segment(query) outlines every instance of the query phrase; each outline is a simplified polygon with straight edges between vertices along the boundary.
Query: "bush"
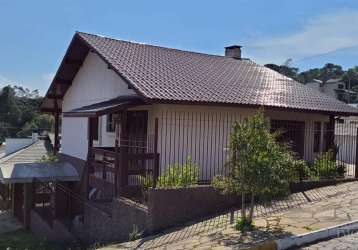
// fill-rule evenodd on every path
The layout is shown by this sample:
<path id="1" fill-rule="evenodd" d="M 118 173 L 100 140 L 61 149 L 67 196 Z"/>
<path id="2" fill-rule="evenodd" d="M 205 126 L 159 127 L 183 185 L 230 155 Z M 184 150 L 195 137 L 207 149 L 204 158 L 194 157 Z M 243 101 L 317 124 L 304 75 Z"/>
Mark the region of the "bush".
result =
<path id="1" fill-rule="evenodd" d="M 57 155 L 54 153 L 48 153 L 47 155 L 43 155 L 41 159 L 40 160 L 41 163 L 55 163 L 59 161 L 58 155 Z"/>
<path id="2" fill-rule="evenodd" d="M 333 151 L 329 149 L 329 151 L 321 153 L 315 160 L 312 167 L 312 170 L 317 178 L 330 178 L 343 177 L 345 172 L 345 170 L 344 165 L 337 165 L 334 155 Z"/>
<path id="3" fill-rule="evenodd" d="M 292 164 L 293 164 L 295 170 L 294 175 L 292 179 L 295 181 L 298 181 L 310 178 L 313 178 L 315 174 L 314 174 L 309 166 L 306 161 L 302 160 L 293 160 Z"/>
<path id="4" fill-rule="evenodd" d="M 140 176 L 140 178 L 139 180 L 141 184 L 141 191 L 145 202 L 146 201 L 148 200 L 148 190 L 154 186 L 154 182 L 153 177 L 152 175 L 147 175 L 145 176 Z"/>
<path id="5" fill-rule="evenodd" d="M 161 175 L 159 176 L 157 184 L 158 187 L 185 187 L 197 184 L 199 177 L 199 168 L 197 164 L 193 163 L 191 157 L 189 156 L 184 164 L 174 163 L 176 164 L 170 165 L 169 165 L 168 169 Z"/>
<path id="6" fill-rule="evenodd" d="M 243 233 L 248 232 L 246 231 L 251 231 L 255 228 L 254 224 L 252 220 L 251 221 L 247 220 L 247 218 L 246 217 L 238 219 L 235 225 L 235 229 Z"/>

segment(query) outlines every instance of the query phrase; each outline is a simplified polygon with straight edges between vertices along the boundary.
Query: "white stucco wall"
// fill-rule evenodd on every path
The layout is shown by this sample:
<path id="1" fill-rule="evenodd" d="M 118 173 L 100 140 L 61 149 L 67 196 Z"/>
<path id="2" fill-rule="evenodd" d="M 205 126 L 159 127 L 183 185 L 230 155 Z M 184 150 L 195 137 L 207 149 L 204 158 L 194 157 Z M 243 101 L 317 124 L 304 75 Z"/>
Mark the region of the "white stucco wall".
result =
<path id="1" fill-rule="evenodd" d="M 71 86 L 64 97 L 62 109 L 64 112 L 87 105 L 104 101 L 123 95 L 135 94 L 134 90 L 128 89 L 127 83 L 112 70 L 108 69 L 107 65 L 97 54 L 90 52 L 87 56 L 82 66 L 75 77 Z M 62 153 L 63 153 L 82 159 L 86 159 L 87 155 L 87 118 L 80 118 L 62 117 L 62 137 L 61 141 Z M 98 144 L 105 146 L 114 144 L 114 135 L 106 132 L 106 128 L 105 124 L 106 118 L 104 115 L 100 120 L 100 129 L 99 140 Z"/>

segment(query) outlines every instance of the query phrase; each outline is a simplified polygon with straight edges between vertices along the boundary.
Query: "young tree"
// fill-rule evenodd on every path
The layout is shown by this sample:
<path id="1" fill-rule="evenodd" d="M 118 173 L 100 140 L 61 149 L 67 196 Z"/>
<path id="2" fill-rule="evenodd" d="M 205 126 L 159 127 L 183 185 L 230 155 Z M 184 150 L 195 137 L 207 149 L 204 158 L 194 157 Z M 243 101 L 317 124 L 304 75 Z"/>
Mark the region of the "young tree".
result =
<path id="1" fill-rule="evenodd" d="M 223 192 L 228 193 L 241 195 L 242 203 L 240 226 L 240 230 L 244 230 L 248 228 L 252 227 L 252 222 L 254 207 L 254 201 L 255 197 L 264 195 L 268 197 L 272 197 L 279 194 L 287 194 L 289 191 L 289 183 L 294 175 L 294 158 L 292 152 L 288 149 L 287 145 L 279 144 L 276 139 L 279 133 L 270 133 L 270 122 L 265 118 L 262 110 L 242 123 L 236 122 L 231 133 L 230 148 L 230 158 L 228 165 L 230 171 L 228 176 L 217 176 L 214 181 L 214 186 Z M 251 198 L 248 212 L 245 203 L 247 195 Z"/>

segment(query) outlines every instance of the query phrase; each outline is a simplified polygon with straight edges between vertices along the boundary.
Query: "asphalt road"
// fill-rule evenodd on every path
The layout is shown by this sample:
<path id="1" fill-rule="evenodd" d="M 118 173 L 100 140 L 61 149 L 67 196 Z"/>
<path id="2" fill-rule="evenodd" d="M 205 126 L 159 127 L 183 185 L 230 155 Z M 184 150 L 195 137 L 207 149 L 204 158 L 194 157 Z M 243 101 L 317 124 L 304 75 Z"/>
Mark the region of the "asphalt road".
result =
<path id="1" fill-rule="evenodd" d="M 358 249 L 358 233 L 356 233 L 342 232 L 342 236 L 343 234 L 344 236 L 323 241 L 301 248 L 302 249 L 308 250 L 325 249 L 329 250 L 330 249 Z"/>

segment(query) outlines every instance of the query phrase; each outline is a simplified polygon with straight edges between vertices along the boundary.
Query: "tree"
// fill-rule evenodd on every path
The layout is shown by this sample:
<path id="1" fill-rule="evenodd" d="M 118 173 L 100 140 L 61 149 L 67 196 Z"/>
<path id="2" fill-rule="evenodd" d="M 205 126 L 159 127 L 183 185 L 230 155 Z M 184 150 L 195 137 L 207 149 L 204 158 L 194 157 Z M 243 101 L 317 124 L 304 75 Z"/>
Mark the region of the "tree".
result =
<path id="1" fill-rule="evenodd" d="M 319 79 L 321 74 L 321 70 L 318 68 L 313 68 L 315 69 L 310 69 L 306 71 L 302 72 L 298 74 L 298 80 L 303 83 L 306 83 L 311 81 L 315 79 Z"/>
<path id="2" fill-rule="evenodd" d="M 339 78 L 343 76 L 344 72 L 341 66 L 331 63 L 327 63 L 321 70 L 321 72 L 319 78 L 321 80 L 325 83 L 326 82 L 330 79 Z"/>
<path id="3" fill-rule="evenodd" d="M 37 90 L 31 90 L 17 86 L 7 86 L 0 90 L 0 144 L 4 141 L 6 137 L 21 137 L 31 135 L 31 131 L 42 129 L 41 131 L 46 130 L 51 130 L 53 122 L 53 120 L 51 116 L 39 114 L 39 107 L 42 99 L 39 95 Z"/>
<path id="4" fill-rule="evenodd" d="M 357 66 L 349 69 L 344 73 L 343 80 L 347 85 L 347 89 L 351 89 L 353 86 L 357 86 L 358 84 L 358 68 Z"/>
<path id="5" fill-rule="evenodd" d="M 299 69 L 291 66 L 292 62 L 292 59 L 289 59 L 285 61 L 284 64 L 280 65 L 272 64 L 266 64 L 265 67 L 269 68 L 275 71 L 293 79 L 297 80 L 297 77 Z"/>
<path id="6" fill-rule="evenodd" d="M 294 159 L 293 154 L 286 145 L 277 142 L 278 133 L 270 133 L 270 122 L 265 118 L 262 110 L 242 123 L 236 122 L 233 127 L 233 130 L 230 136 L 230 159 L 228 163 L 229 171 L 229 176 L 217 176 L 214 181 L 214 186 L 224 193 L 228 193 L 241 195 L 241 219 L 238 223 L 239 229 L 244 231 L 246 229 L 252 227 L 252 222 L 254 207 L 254 200 L 256 196 L 262 196 L 271 197 L 281 194 L 287 194 L 289 191 L 289 183 L 294 177 Z M 245 202 L 247 196 L 250 196 L 250 205 L 247 213 Z"/>
<path id="7" fill-rule="evenodd" d="M 0 94 L 0 122 L 5 122 L 13 125 L 17 125 L 19 121 L 19 114 L 20 112 L 16 104 L 15 96 L 15 92 L 11 86 L 7 86 L 2 89 L 2 90 Z"/>

